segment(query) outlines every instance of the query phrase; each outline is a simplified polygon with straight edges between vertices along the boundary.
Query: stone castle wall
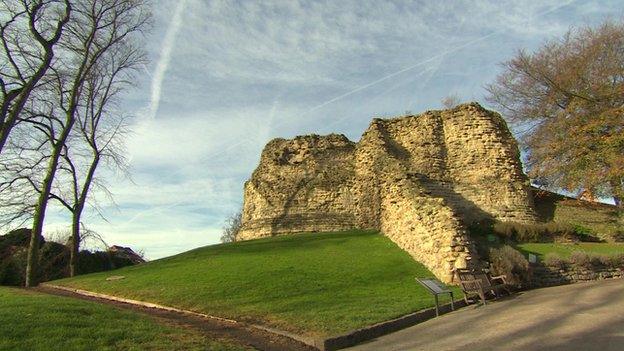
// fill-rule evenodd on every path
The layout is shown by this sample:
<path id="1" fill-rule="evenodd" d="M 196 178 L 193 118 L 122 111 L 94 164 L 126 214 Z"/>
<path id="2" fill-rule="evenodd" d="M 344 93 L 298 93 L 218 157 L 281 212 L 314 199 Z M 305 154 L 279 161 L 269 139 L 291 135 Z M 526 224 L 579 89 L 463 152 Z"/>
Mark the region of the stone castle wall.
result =
<path id="1" fill-rule="evenodd" d="M 529 222 L 535 219 L 528 181 L 522 170 L 517 145 L 501 116 L 473 103 L 442 111 L 429 111 L 424 114 L 393 119 L 374 119 L 357 144 L 340 135 L 297 137 L 291 140 L 275 139 L 265 147 L 258 167 L 245 185 L 243 223 L 238 239 L 243 240 L 286 233 L 339 230 L 357 228 L 379 230 L 431 270 L 441 279 L 449 282 L 452 268 L 465 266 L 476 254 L 466 232 L 466 226 L 473 221 L 489 218 L 506 221 Z"/>
<path id="2" fill-rule="evenodd" d="M 297 137 L 291 140 L 275 139 L 267 144 L 261 156 L 260 164 L 244 187 L 243 229 L 236 238 L 241 240 L 286 233 L 313 231 L 331 231 L 357 227 L 353 210 L 353 200 L 352 185 L 355 172 L 353 159 L 355 144 L 343 136 L 334 134 L 322 137 L 314 135 Z"/>

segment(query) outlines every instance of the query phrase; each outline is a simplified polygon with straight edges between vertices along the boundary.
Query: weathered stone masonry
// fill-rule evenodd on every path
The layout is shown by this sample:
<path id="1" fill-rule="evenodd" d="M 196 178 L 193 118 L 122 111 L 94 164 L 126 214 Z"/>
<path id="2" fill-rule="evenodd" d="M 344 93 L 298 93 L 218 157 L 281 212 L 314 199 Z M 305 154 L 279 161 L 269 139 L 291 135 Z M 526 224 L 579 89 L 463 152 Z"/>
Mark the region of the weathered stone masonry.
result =
<path id="1" fill-rule="evenodd" d="M 529 222 L 535 219 L 528 181 L 522 170 L 517 145 L 501 116 L 472 102 L 449 110 L 427 112 L 423 114 L 392 119 L 374 119 L 357 144 L 340 134 L 300 136 L 290 140 L 276 139 L 268 143 L 262 153 L 259 166 L 245 185 L 243 216 L 243 227 L 237 238 L 243 240 L 295 232 L 328 231 L 358 228 L 379 230 L 446 282 L 450 280 L 452 268 L 465 265 L 475 254 L 466 231 L 466 225 L 476 220 L 491 218 L 504 221 Z"/>

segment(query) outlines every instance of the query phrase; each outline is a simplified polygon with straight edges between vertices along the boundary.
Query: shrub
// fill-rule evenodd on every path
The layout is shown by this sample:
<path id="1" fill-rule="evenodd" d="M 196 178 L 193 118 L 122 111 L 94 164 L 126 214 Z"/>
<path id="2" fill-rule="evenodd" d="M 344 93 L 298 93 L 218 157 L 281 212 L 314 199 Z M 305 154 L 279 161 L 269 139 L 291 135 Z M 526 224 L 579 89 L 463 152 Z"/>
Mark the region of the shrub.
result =
<path id="1" fill-rule="evenodd" d="M 616 254 L 609 256 L 608 257 L 608 261 L 606 265 L 607 267 L 612 268 L 619 268 L 624 269 L 624 253 L 619 253 L 621 254 Z"/>
<path id="2" fill-rule="evenodd" d="M 572 252 L 569 259 L 570 263 L 576 267 L 581 268 L 591 268 L 592 264 L 592 260 L 589 254 L 585 252 L 581 251 L 576 251 Z"/>
<path id="3" fill-rule="evenodd" d="M 22 229 L 0 237 L 0 285 L 24 286 L 24 281 L 30 230 Z M 39 281 L 47 281 L 70 276 L 68 267 L 70 254 L 68 246 L 52 241 L 43 241 L 39 254 Z M 109 270 L 135 264 L 131 259 L 118 254 L 101 251 L 91 252 L 83 249 L 79 254 L 79 273 L 82 274 Z"/>
<path id="4" fill-rule="evenodd" d="M 531 224 L 508 222 L 501 222 L 494 224 L 492 228 L 494 233 L 499 236 L 511 241 L 524 242 L 549 242 L 553 240 L 551 233 L 557 229 L 553 228 L 554 224 Z"/>
<path id="5" fill-rule="evenodd" d="M 563 268 L 568 264 L 569 264 L 576 268 L 583 268 L 587 269 L 598 268 L 619 268 L 624 269 L 624 254 L 609 255 L 588 253 L 583 251 L 574 251 L 567 260 L 562 258 L 557 253 L 547 253 L 544 257 L 543 262 L 545 266 L 555 268 Z"/>
<path id="6" fill-rule="evenodd" d="M 522 286 L 530 279 L 529 263 L 521 253 L 510 246 L 505 245 L 500 248 L 494 248 L 490 249 L 489 256 L 492 272 L 496 275 L 505 275 L 509 283 L 516 286 Z"/>
<path id="7" fill-rule="evenodd" d="M 474 222 L 468 225 L 468 230 L 471 236 L 487 237 L 489 235 L 493 234 L 493 225 L 496 223 L 492 220 L 485 219 L 480 221 Z"/>
<path id="8" fill-rule="evenodd" d="M 543 228 L 538 225 L 520 225 L 516 224 L 515 229 L 515 235 L 514 239 L 519 242 L 536 242 L 549 241 L 551 240 L 548 232 L 545 232 Z"/>
<path id="9" fill-rule="evenodd" d="M 594 254 L 590 253 L 589 255 L 591 267 L 607 267 L 609 263 L 610 258 L 606 255 L 600 254 Z"/>
<path id="10" fill-rule="evenodd" d="M 611 257 L 607 255 L 601 254 L 596 254 L 594 255 L 590 255 L 590 262 L 591 262 L 593 266 L 600 267 L 610 267 L 611 261 Z"/>
<path id="11" fill-rule="evenodd" d="M 588 228 L 578 224 L 573 227 L 575 233 L 580 236 L 590 236 L 593 234 L 591 230 L 591 229 Z"/>
<path id="12" fill-rule="evenodd" d="M 68 247 L 62 244 L 56 242 L 48 241 L 41 248 L 39 255 L 39 261 L 40 281 L 46 281 L 63 278 L 69 275 L 69 271 L 68 268 L 70 252 Z"/>
<path id="13" fill-rule="evenodd" d="M 559 269 L 560 269 L 564 268 L 567 262 L 556 253 L 551 253 L 546 254 L 543 259 L 543 263 L 548 267 Z"/>
<path id="14" fill-rule="evenodd" d="M 513 239 L 516 233 L 517 229 L 515 223 L 504 222 L 500 222 L 495 224 L 494 224 L 492 228 L 495 234 L 501 237 L 509 239 Z"/>
<path id="15" fill-rule="evenodd" d="M 548 236 L 554 241 L 574 242 L 581 241 L 594 241 L 590 231 L 585 228 L 580 226 L 574 227 L 570 225 L 554 222 L 549 222 L 547 223 L 541 224 Z"/>
<path id="16" fill-rule="evenodd" d="M 227 243 L 236 241 L 236 237 L 241 229 L 242 225 L 242 209 L 232 214 L 227 218 L 223 228 L 222 234 L 220 239 L 222 243 Z"/>
<path id="17" fill-rule="evenodd" d="M 12 246 L 27 247 L 30 241 L 30 234 L 31 230 L 26 228 L 21 228 L 12 231 L 0 236 L 0 254 Z"/>
<path id="18" fill-rule="evenodd" d="M 490 222 L 483 222 L 472 226 L 471 233 L 477 233 L 482 236 L 487 235 L 483 233 L 492 233 L 508 241 L 525 242 L 582 241 L 599 241 L 598 238 L 594 237 L 589 229 L 581 226 L 574 227 L 570 225 L 554 222 L 531 224 L 532 223 L 498 222 L 494 223 Z"/>
<path id="19" fill-rule="evenodd" d="M 23 248 L 15 248 L 12 252 L 10 256 L 4 258 L 2 262 L 0 262 L 0 285 L 24 286 L 25 271 L 27 254 L 27 249 Z"/>

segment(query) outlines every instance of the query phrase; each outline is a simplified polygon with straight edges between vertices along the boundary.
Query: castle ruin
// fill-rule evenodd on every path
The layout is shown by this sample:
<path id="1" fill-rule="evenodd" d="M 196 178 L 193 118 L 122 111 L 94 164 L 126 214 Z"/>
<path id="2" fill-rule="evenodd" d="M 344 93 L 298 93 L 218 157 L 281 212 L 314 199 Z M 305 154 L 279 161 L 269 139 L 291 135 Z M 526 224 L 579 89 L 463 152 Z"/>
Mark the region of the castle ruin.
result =
<path id="1" fill-rule="evenodd" d="M 419 115 L 388 119 L 374 119 L 359 141 L 355 143 L 340 134 L 299 136 L 289 140 L 277 138 L 271 141 L 264 147 L 259 165 L 245 185 L 242 227 L 236 240 L 244 240 L 289 233 L 345 230 L 354 228 L 379 230 L 445 282 L 451 281 L 453 267 L 465 267 L 476 254 L 467 232 L 469 223 L 484 219 L 520 222 L 536 221 L 528 179 L 522 170 L 517 144 L 500 115 L 485 109 L 475 102 L 447 110 L 429 111 Z"/>

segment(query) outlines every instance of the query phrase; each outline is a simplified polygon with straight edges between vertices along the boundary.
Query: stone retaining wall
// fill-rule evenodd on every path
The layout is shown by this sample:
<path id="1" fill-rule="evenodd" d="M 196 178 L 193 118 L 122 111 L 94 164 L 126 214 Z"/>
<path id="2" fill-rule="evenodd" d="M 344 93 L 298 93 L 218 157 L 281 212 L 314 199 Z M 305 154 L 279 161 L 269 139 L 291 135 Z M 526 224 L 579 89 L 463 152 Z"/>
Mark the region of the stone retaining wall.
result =
<path id="1" fill-rule="evenodd" d="M 618 278 L 624 278 L 624 269 L 620 268 L 609 268 L 603 267 L 583 268 L 575 267 L 567 265 L 560 268 L 547 267 L 540 265 L 532 265 L 531 287 L 544 287 L 560 285 L 579 282 Z"/>

